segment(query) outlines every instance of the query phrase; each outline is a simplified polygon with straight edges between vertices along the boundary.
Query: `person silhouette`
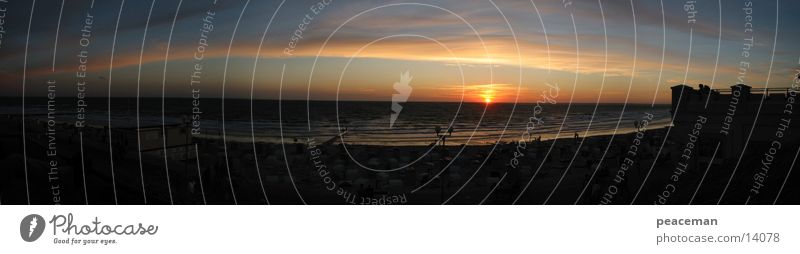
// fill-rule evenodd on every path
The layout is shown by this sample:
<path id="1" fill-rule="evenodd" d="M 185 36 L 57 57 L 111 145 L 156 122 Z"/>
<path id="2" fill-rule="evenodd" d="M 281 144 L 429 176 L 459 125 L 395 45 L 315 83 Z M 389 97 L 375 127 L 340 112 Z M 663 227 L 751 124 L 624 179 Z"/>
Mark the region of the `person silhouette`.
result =
<path id="1" fill-rule="evenodd" d="M 710 87 L 703 84 L 699 84 L 699 89 L 698 91 L 700 95 L 700 99 L 702 99 L 710 93 Z"/>

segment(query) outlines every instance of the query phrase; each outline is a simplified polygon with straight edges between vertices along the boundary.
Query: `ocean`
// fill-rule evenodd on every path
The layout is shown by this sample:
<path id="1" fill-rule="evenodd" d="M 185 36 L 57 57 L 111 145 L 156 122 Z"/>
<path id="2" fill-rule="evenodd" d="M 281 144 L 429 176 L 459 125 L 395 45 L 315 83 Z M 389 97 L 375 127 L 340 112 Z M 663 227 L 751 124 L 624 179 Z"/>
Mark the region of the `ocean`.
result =
<path id="1" fill-rule="evenodd" d="M 670 125 L 669 105 L 617 104 L 543 104 L 536 108 L 537 104 L 430 102 L 409 102 L 401 104 L 402 108 L 394 124 L 390 128 L 390 116 L 393 112 L 391 102 L 343 101 L 292 101 L 227 99 L 204 99 L 198 100 L 196 106 L 191 98 L 164 98 L 162 111 L 162 98 L 140 98 L 138 102 L 138 126 L 189 123 L 196 119 L 198 137 L 221 138 L 224 130 L 226 140 L 230 141 L 287 143 L 302 142 L 311 137 L 322 141 L 331 139 L 342 133 L 343 141 L 349 144 L 406 146 L 422 146 L 437 142 L 436 127 L 440 127 L 440 135 L 446 135 L 446 145 L 484 145 L 499 142 L 516 142 L 527 132 L 531 138 L 551 139 L 556 138 L 572 138 L 575 134 L 592 136 L 633 132 L 636 128 L 634 122 L 652 115 L 648 130 Z M 137 98 L 110 98 L 110 128 L 137 127 Z M 91 98 L 86 100 L 86 124 L 97 127 L 109 125 L 109 98 Z M 58 98 L 52 108 L 57 122 L 72 124 L 78 119 L 76 101 Z M 27 98 L 25 108 L 26 118 L 46 119 L 48 111 L 46 98 Z M 3 98 L 0 102 L 0 114 L 22 114 L 22 98 Z M 536 124 L 530 128 L 531 116 Z M 450 126 L 454 131 L 448 133 Z"/>

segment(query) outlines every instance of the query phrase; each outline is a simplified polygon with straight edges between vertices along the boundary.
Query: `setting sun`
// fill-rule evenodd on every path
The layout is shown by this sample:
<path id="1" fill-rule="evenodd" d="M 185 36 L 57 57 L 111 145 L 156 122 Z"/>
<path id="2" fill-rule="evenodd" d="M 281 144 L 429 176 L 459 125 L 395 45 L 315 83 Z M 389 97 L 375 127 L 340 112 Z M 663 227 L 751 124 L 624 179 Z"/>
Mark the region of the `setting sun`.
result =
<path id="1" fill-rule="evenodd" d="M 496 92 L 493 88 L 493 85 L 489 84 L 488 87 L 483 87 L 481 88 L 479 96 L 483 99 L 484 103 L 488 103 L 487 104 L 492 102 L 495 96 Z"/>

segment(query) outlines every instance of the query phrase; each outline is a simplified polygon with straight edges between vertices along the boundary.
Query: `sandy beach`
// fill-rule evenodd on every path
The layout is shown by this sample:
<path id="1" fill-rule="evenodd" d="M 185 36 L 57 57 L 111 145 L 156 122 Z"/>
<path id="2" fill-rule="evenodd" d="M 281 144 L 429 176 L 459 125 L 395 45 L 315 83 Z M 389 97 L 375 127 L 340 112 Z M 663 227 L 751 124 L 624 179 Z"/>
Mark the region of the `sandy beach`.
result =
<path id="1" fill-rule="evenodd" d="M 472 146 L 457 145 L 397 146 L 343 145 L 337 137 L 330 140 L 297 140 L 287 144 L 230 142 L 225 146 L 219 138 L 193 138 L 181 156 L 165 158 L 161 151 L 136 153 L 135 144 L 108 142 L 106 129 L 88 127 L 78 129 L 64 125 L 58 130 L 57 180 L 64 203 L 115 204 L 155 204 L 267 204 L 299 204 L 360 204 L 388 198 L 396 203 L 419 204 L 472 204 L 476 203 L 497 204 L 544 204 L 598 203 L 600 185 L 612 176 L 620 160 L 621 150 L 634 139 L 636 133 L 547 140 L 532 139 L 525 142 L 511 142 Z M 53 175 L 44 151 L 47 146 L 45 136 L 27 134 L 28 173 L 32 199 L 45 203 L 52 195 L 48 175 Z M 23 169 L 20 150 L 21 120 L 20 116 L 4 116 L 4 163 L 15 169 Z M 645 141 L 641 164 L 650 166 L 654 151 L 664 132 L 664 128 L 644 131 Z M 19 190 L 25 187 L 21 170 L 7 170 L 5 179 L 19 179 L 3 183 L 4 188 Z M 28 119 L 28 133 L 34 132 L 45 123 Z M 641 178 L 643 167 L 630 174 L 631 179 Z M 3 197 L 3 203 L 14 202 L 14 197 Z M 616 201 L 621 202 L 630 198 L 622 194 Z M 629 189 L 634 187 L 633 181 L 629 181 Z M 519 195 L 523 189 L 527 189 L 524 195 Z M 114 165 L 112 177 L 111 157 Z"/>

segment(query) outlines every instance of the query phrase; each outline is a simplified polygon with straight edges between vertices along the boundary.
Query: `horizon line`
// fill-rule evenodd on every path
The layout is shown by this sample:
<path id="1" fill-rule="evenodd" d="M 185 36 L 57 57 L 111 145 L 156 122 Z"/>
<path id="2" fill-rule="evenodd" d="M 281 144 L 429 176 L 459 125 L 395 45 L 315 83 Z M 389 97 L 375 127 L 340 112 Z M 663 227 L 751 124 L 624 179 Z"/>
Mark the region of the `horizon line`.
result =
<path id="1" fill-rule="evenodd" d="M 392 100 L 342 100 L 320 99 L 305 100 L 301 99 L 285 99 L 281 100 L 277 99 L 270 99 L 266 98 L 264 99 L 251 99 L 255 101 L 289 101 L 293 102 L 298 101 L 325 102 L 333 102 L 337 101 L 346 102 L 381 102 L 392 103 Z M 123 99 L 172 99 L 184 99 L 195 100 L 191 97 L 158 97 L 142 96 L 138 97 L 118 96 L 107 97 L 86 97 L 83 99 L 106 99 L 110 98 Z M 598 103 L 592 102 L 574 102 L 572 103 L 554 103 L 557 104 L 589 104 L 593 105 L 596 104 L 600 105 L 609 104 L 647 105 L 652 104 L 643 102 L 639 103 L 611 102 L 602 102 Z M 482 101 L 407 101 L 406 103 L 458 103 L 481 104 L 487 104 Z M 232 100 L 250 100 L 250 98 L 244 98 L 234 97 L 230 98 L 212 97 L 208 97 L 206 98 L 199 98 L 198 100 L 210 99 L 223 100 L 221 99 Z M 516 102 L 494 101 L 488 104 L 514 104 Z M 47 99 L 47 96 L 25 96 L 25 98 L 42 99 Z M 24 98 L 21 96 L 8 96 L 0 95 L 0 98 Z M 537 101 L 532 101 L 530 102 L 517 102 L 516 104 L 533 104 Z M 670 103 L 655 103 L 655 105 L 670 105 Z"/>

